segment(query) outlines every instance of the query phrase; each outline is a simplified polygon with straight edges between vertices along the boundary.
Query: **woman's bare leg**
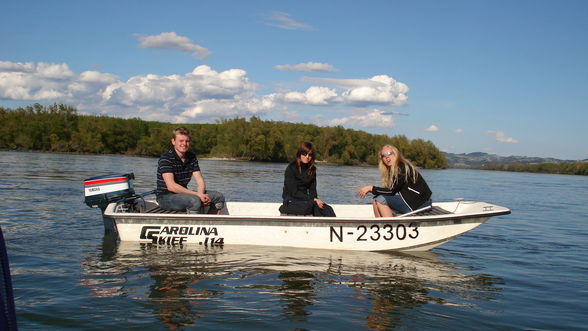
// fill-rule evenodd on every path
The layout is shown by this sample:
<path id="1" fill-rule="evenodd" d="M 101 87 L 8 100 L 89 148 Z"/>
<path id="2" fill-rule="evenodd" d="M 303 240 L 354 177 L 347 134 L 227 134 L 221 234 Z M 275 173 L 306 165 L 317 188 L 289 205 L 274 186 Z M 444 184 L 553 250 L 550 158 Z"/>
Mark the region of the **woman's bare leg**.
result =
<path id="1" fill-rule="evenodd" d="M 377 202 L 375 201 L 373 201 L 372 206 L 373 204 L 373 209 L 375 217 L 381 217 L 380 213 L 377 206 Z"/>
<path id="2" fill-rule="evenodd" d="M 381 203 L 374 201 L 374 209 L 376 209 L 378 210 L 377 215 L 380 215 L 375 217 L 393 217 L 394 215 L 393 211 L 392 210 L 389 206 L 381 204 Z"/>

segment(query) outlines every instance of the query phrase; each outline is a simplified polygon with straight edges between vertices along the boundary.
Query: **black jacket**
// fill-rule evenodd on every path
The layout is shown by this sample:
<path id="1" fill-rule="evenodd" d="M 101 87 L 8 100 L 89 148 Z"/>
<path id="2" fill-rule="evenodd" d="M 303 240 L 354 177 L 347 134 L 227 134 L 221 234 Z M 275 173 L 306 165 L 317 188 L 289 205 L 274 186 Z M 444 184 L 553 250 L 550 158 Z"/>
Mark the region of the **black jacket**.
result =
<path id="1" fill-rule="evenodd" d="M 308 166 L 305 164 L 301 164 L 302 173 L 298 174 L 295 163 L 290 163 L 285 171 L 284 179 L 283 194 L 282 196 L 284 200 L 312 200 L 317 197 L 316 184 L 316 172 L 311 176 L 307 175 Z"/>
<path id="2" fill-rule="evenodd" d="M 409 178 L 406 177 L 404 171 L 404 165 L 399 165 L 399 177 L 397 182 L 393 187 L 389 188 L 378 187 L 374 186 L 372 190 L 372 194 L 377 195 L 393 195 L 399 193 L 406 203 L 414 210 L 430 199 L 432 195 L 432 192 L 423 178 L 417 171 L 416 176 L 416 183 L 413 179 L 413 177 L 409 172 Z"/>

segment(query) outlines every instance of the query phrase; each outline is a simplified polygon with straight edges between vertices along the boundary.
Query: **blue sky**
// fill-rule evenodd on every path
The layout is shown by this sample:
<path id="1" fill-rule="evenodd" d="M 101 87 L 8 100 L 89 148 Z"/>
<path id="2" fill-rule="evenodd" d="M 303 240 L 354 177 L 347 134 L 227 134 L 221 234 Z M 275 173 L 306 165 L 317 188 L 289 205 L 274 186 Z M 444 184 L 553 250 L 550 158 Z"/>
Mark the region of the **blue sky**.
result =
<path id="1" fill-rule="evenodd" d="M 0 105 L 7 107 L 40 104 L 64 103 L 77 107 L 79 112 L 183 123 L 212 123 L 223 118 L 258 116 L 262 119 L 342 126 L 378 134 L 397 135 L 430 140 L 443 151 L 456 153 L 485 152 L 502 155 L 537 156 L 588 160 L 588 1 L 521 1 L 434 1 L 220 1 L 2 1 L 0 21 Z"/>

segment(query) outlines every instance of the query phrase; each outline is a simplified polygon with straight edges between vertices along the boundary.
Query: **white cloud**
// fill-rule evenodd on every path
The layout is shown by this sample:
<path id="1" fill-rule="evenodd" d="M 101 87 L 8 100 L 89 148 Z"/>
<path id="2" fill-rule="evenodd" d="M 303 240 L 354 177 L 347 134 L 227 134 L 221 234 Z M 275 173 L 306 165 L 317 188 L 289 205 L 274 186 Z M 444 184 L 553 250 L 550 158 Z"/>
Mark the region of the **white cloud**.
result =
<path id="1" fill-rule="evenodd" d="M 0 72 L 34 72 L 37 65 L 38 64 L 32 63 L 11 62 L 9 61 L 0 61 Z"/>
<path id="2" fill-rule="evenodd" d="M 131 107 L 135 105 L 143 105 L 146 112 L 156 114 L 160 120 L 183 121 L 204 121 L 221 117 L 249 116 L 254 114 L 265 113 L 272 109 L 274 105 L 273 100 L 268 97 L 258 98 L 255 93 L 259 86 L 249 81 L 245 71 L 240 69 L 232 69 L 221 72 L 217 72 L 204 65 L 196 67 L 192 72 L 182 75 L 172 75 L 168 76 L 148 75 L 133 77 L 126 82 L 120 82 L 110 85 L 103 95 L 104 103 Z"/>
<path id="3" fill-rule="evenodd" d="M 105 84 L 109 84 L 114 82 L 118 79 L 115 75 L 102 73 L 95 71 L 85 71 L 80 74 L 79 79 L 81 82 L 90 83 Z"/>
<path id="4" fill-rule="evenodd" d="M 380 75 L 367 79 L 342 79 L 307 77 L 303 77 L 302 81 L 325 83 L 340 89 L 316 86 L 312 86 L 304 92 L 285 91 L 271 95 L 275 100 L 286 103 L 313 105 L 328 105 L 341 104 L 349 106 L 357 106 L 364 107 L 373 105 L 397 106 L 406 104 L 408 98 L 406 94 L 409 89 L 405 84 L 401 83 L 386 75 Z"/>
<path id="5" fill-rule="evenodd" d="M 323 87 L 312 86 L 304 92 L 294 92 L 296 91 L 289 92 L 272 94 L 271 97 L 275 100 L 279 102 L 293 104 L 316 105 L 328 105 L 331 100 L 335 98 L 337 94 L 335 90 Z"/>
<path id="6" fill-rule="evenodd" d="M 188 53 L 192 56 L 202 60 L 206 59 L 211 53 L 208 49 L 192 42 L 189 38 L 177 35 L 175 32 L 164 32 L 159 35 L 147 36 L 139 34 L 133 34 L 138 39 L 140 48 L 157 49 L 167 49 L 176 50 Z"/>
<path id="7" fill-rule="evenodd" d="M 464 130 L 459 128 L 457 129 L 452 129 L 451 132 L 458 134 L 465 132 L 464 131 Z"/>
<path id="8" fill-rule="evenodd" d="M 274 107 L 276 106 L 271 99 L 264 97 L 260 99 L 253 95 L 243 94 L 230 99 L 207 99 L 198 101 L 179 115 L 178 122 L 186 122 L 193 118 L 197 118 L 201 116 L 210 117 L 212 116 L 228 118 L 238 117 L 246 115 L 252 116 L 253 115 L 266 113 Z"/>
<path id="9" fill-rule="evenodd" d="M 277 107 L 272 97 L 255 95 L 260 85 L 250 82 L 245 71 L 240 69 L 234 69 L 218 72 L 205 65 L 198 66 L 191 72 L 181 75 L 162 76 L 150 74 L 131 77 L 126 82 L 118 80 L 115 75 L 93 71 L 86 71 L 76 76 L 65 64 L 54 65 L 43 63 L 24 63 L 0 62 L 0 99 L 34 101 L 65 102 L 77 107 L 81 112 L 87 111 L 123 117 L 140 117 L 147 120 L 169 121 L 176 122 L 212 121 L 221 117 L 247 116 L 266 113 Z"/>
<path id="10" fill-rule="evenodd" d="M 63 89 L 63 86 L 68 84 L 75 75 L 66 64 L 30 63 L 26 63 L 3 61 L 0 64 L 0 99 L 19 100 L 29 100 L 36 101 L 48 99 L 67 99 L 69 96 L 68 91 Z"/>
<path id="11" fill-rule="evenodd" d="M 496 141 L 506 143 L 518 143 L 518 140 L 515 139 L 511 137 L 506 137 L 505 133 L 501 131 L 494 131 L 490 130 L 492 131 L 487 131 L 487 134 L 490 135 L 494 135 Z"/>
<path id="12" fill-rule="evenodd" d="M 69 68 L 66 64 L 56 64 L 38 63 L 36 68 L 39 76 L 48 79 L 58 80 L 71 78 L 75 75 Z"/>
<path id="13" fill-rule="evenodd" d="M 76 81 L 75 79 L 65 87 L 71 97 L 70 99 L 79 98 L 83 96 L 86 98 L 96 98 L 103 93 L 104 89 L 109 85 L 117 82 L 117 77 L 112 74 L 101 73 L 96 71 L 85 71 L 80 74 Z"/>
<path id="14" fill-rule="evenodd" d="M 408 86 L 403 83 L 397 81 L 391 77 L 386 75 L 379 75 L 366 79 L 339 79 L 311 77 L 303 77 L 303 81 L 314 82 L 320 82 L 333 85 L 345 89 L 339 96 L 338 101 L 348 105 L 359 106 L 380 105 L 397 106 L 406 104 L 408 99 L 406 94 L 409 90 Z"/>
<path id="15" fill-rule="evenodd" d="M 335 106 L 354 107 L 358 104 L 382 103 L 389 107 L 406 101 L 407 86 L 387 76 L 375 76 L 369 79 L 314 79 L 331 86 L 310 86 L 304 91 L 263 92 L 261 85 L 250 81 L 245 70 L 233 69 L 218 72 L 205 65 L 196 66 L 190 73 L 163 75 L 148 74 L 134 76 L 123 82 L 116 75 L 90 70 L 78 74 L 71 71 L 66 64 L 32 63 L 0 62 L 0 99 L 10 100 L 55 102 L 71 104 L 82 113 L 94 113 L 122 117 L 137 117 L 147 120 L 174 122 L 213 122 L 220 118 L 225 118 L 270 115 L 275 119 L 280 120 L 296 117 L 298 113 L 308 111 L 299 107 L 308 107 L 315 115 L 317 106 L 326 109 Z M 394 118 L 383 111 L 371 109 L 367 112 L 353 116 L 334 119 L 323 124 L 368 127 L 394 127 Z M 298 109 L 287 109 L 292 105 L 297 105 Z M 305 115 L 298 118 L 309 120 L 309 116 Z"/>
<path id="16" fill-rule="evenodd" d="M 292 65 L 288 64 L 282 65 L 278 65 L 274 66 L 275 69 L 283 71 L 290 71 L 313 72 L 332 72 L 339 71 L 335 67 L 331 65 L 326 63 L 310 62 L 302 63 Z"/>
<path id="17" fill-rule="evenodd" d="M 394 118 L 392 116 L 382 114 L 385 112 L 375 109 L 370 109 L 366 114 L 362 115 L 357 115 L 329 120 L 322 122 L 326 125 L 336 126 L 338 125 L 356 127 L 362 127 L 387 128 L 391 128 L 395 126 Z"/>
<path id="18" fill-rule="evenodd" d="M 336 86 L 341 88 L 345 88 L 349 89 L 361 86 L 378 87 L 380 83 L 371 79 L 344 79 L 334 78 L 316 77 L 312 77 L 306 76 L 302 77 L 302 81 L 309 82 L 318 82 Z"/>
<path id="19" fill-rule="evenodd" d="M 311 26 L 307 24 L 299 22 L 291 18 L 291 16 L 289 13 L 277 11 L 273 11 L 270 15 L 266 24 L 270 26 L 277 27 L 282 29 L 293 30 L 312 30 Z"/>
<path id="20" fill-rule="evenodd" d="M 0 61 L 0 72 L 5 72 L 29 74 L 33 74 L 43 78 L 56 80 L 72 78 L 75 75 L 73 73 L 66 64 L 52 64 L 40 62 L 38 63 L 33 63 L 29 62 L 25 63 L 20 62 Z"/>
<path id="21" fill-rule="evenodd" d="M 430 125 L 429 127 L 425 128 L 425 131 L 434 132 L 439 131 L 439 128 L 435 125 Z"/>
<path id="22" fill-rule="evenodd" d="M 151 74 L 131 77 L 127 82 L 120 82 L 110 85 L 103 96 L 107 100 L 114 100 L 118 103 L 126 104 L 160 102 L 173 102 L 178 103 L 210 99 L 228 99 L 245 91 L 257 89 L 257 85 L 249 82 L 245 71 L 238 69 L 232 69 L 219 73 L 207 66 L 202 65 L 197 67 L 191 72 L 184 75 L 176 75 L 162 76 Z"/>

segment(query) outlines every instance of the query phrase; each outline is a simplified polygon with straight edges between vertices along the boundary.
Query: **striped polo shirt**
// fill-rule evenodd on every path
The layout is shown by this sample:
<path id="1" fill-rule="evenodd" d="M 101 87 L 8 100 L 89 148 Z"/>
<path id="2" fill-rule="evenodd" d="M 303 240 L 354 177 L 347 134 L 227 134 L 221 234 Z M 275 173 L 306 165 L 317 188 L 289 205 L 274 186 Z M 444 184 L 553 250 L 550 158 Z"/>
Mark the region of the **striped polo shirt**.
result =
<path id="1" fill-rule="evenodd" d="M 163 173 L 174 173 L 174 182 L 187 188 L 187 186 L 191 179 L 193 172 L 200 171 L 198 161 L 194 153 L 189 151 L 185 153 L 185 161 L 184 163 L 176 153 L 174 149 L 171 149 L 162 154 L 158 162 L 157 175 L 157 185 L 156 196 L 159 197 L 173 192 L 168 191 L 162 176 Z"/>

